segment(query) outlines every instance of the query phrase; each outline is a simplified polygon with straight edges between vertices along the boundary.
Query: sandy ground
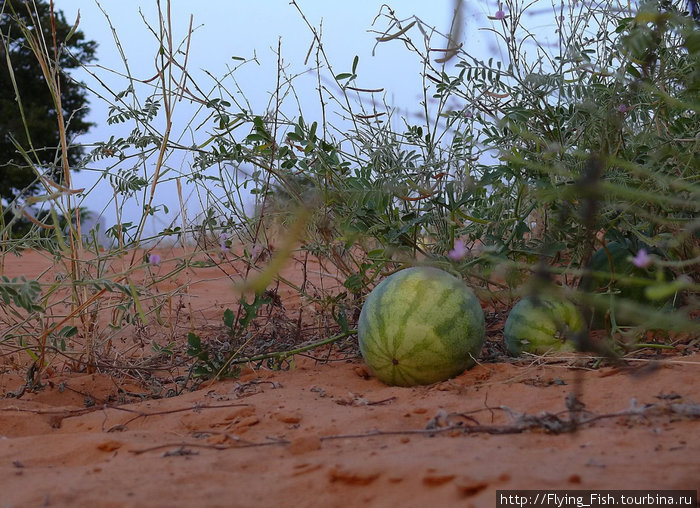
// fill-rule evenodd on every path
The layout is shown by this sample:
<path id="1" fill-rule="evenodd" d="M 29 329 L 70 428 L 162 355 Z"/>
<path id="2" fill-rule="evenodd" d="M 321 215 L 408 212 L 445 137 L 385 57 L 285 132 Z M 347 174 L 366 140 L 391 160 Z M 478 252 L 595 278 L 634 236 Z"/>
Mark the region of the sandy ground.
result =
<path id="1" fill-rule="evenodd" d="M 700 361 L 697 341 L 687 340 L 653 360 L 638 358 L 627 367 L 586 368 L 585 358 L 573 356 L 483 363 L 454 379 L 431 386 L 410 388 L 387 387 L 371 376 L 358 357 L 340 357 L 324 362 L 298 356 L 291 370 L 246 369 L 239 378 L 201 385 L 198 390 L 167 398 L 136 397 L 147 389 L 135 382 L 125 388 L 105 373 L 83 374 L 56 372 L 40 390 L 25 392 L 21 398 L 0 398 L 0 507 L 71 506 L 112 507 L 163 506 L 309 507 L 362 506 L 437 506 L 495 507 L 497 489 L 699 489 L 700 485 Z M 231 298 L 226 280 L 207 271 L 195 285 L 198 305 L 210 311 Z M 0 364 L 0 397 L 22 386 L 23 381 L 10 367 Z M 28 256 L 5 267 L 7 275 L 33 274 L 44 259 Z M 488 343 L 502 341 L 499 330 L 490 329 Z M 130 403 L 118 404 L 128 392 Z"/>

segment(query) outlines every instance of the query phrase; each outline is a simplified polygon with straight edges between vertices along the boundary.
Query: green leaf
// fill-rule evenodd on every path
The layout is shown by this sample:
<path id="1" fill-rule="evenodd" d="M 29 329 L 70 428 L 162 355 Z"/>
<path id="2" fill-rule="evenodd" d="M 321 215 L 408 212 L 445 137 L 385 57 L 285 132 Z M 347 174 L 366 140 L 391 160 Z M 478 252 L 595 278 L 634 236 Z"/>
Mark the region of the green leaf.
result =
<path id="1" fill-rule="evenodd" d="M 224 313 L 223 318 L 224 325 L 228 328 L 233 329 L 235 320 L 235 316 L 233 311 L 229 308 L 227 308 Z"/>
<path id="2" fill-rule="evenodd" d="M 363 278 L 357 272 L 348 277 L 343 284 L 344 288 L 345 287 L 353 293 L 359 293 L 363 286 Z"/>
<path id="3" fill-rule="evenodd" d="M 341 307 L 338 311 L 337 315 L 334 315 L 334 318 L 340 327 L 342 333 L 346 333 L 349 329 L 347 317 L 345 310 Z"/>
<path id="4" fill-rule="evenodd" d="M 69 338 L 77 334 L 78 330 L 76 326 L 64 326 L 58 333 L 58 335 L 63 337 L 65 338 Z"/>
<path id="5" fill-rule="evenodd" d="M 199 336 L 192 332 L 188 332 L 188 346 L 189 344 L 188 354 L 191 356 L 196 356 L 201 350 L 201 340 Z"/>
<path id="6" fill-rule="evenodd" d="M 240 302 L 244 310 L 244 315 L 239 320 L 239 330 L 245 330 L 247 327 L 257 315 L 258 310 L 264 305 L 268 304 L 272 301 L 269 297 L 265 297 L 258 293 L 255 296 L 253 303 L 249 304 L 242 297 Z"/>

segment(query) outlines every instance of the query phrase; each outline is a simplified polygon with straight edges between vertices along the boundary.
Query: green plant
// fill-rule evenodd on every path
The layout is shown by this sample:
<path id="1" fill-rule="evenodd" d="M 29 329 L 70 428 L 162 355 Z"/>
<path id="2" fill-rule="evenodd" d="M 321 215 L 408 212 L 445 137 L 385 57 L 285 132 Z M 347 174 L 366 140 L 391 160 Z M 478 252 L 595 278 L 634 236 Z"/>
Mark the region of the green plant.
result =
<path id="1" fill-rule="evenodd" d="M 3 204 L 0 222 L 0 268 L 3 274 L 7 262 L 27 248 L 43 252 L 52 265 L 51 277 L 27 283 L 36 293 L 32 307 L 21 312 L 9 305 L 0 312 L 2 356 L 12 356 L 17 365 L 23 365 L 22 353 L 30 357 L 38 380 L 58 358 L 74 369 L 95 371 L 125 322 L 133 325 L 137 331 L 149 321 L 147 315 L 157 315 L 161 297 L 152 293 L 153 280 L 141 286 L 135 280 L 135 274 L 149 265 L 132 250 L 130 263 L 124 261 L 125 249 L 105 251 L 99 240 L 97 227 L 83 235 L 82 224 L 88 212 L 80 205 L 85 189 L 74 189 L 71 177 L 72 171 L 82 168 L 82 147 L 71 145 L 70 136 L 85 129 L 84 89 L 72 81 L 66 81 L 65 69 L 90 59 L 95 45 L 80 41 L 84 38 L 75 25 L 69 34 L 62 16 L 43 2 L 18 6 L 6 1 L 3 6 L 3 24 L 11 19 L 14 29 L 3 34 L 3 45 L 21 50 L 22 60 L 7 59 L 7 69 L 13 80 L 13 89 L 18 93 L 28 87 L 36 87 L 38 78 L 31 80 L 24 71 L 30 68 L 38 69 L 43 80 L 44 92 L 37 88 L 33 98 L 53 105 L 56 136 L 56 154 L 51 156 L 51 172 L 38 177 L 43 194 L 33 195 L 40 189 L 34 182 L 7 206 Z M 28 117 L 33 101 L 17 102 L 20 111 L 12 117 L 22 119 L 28 140 L 41 141 L 45 133 Z M 15 144 L 28 166 L 43 167 L 46 154 Z M 67 40 L 72 37 L 77 49 L 76 60 L 59 51 L 72 46 Z M 3 297 L 12 297 L 12 282 L 3 285 Z M 142 298 L 151 299 L 156 303 L 151 309 L 143 305 Z M 13 304 L 25 303 L 14 294 Z M 111 313 L 110 327 L 102 327 Z M 142 232 L 137 232 L 135 242 L 137 247 Z M 120 234 L 127 229 L 117 225 Z M 28 51 L 35 64 L 28 62 Z M 17 7 L 27 14 L 18 15 Z"/>
<path id="2" fill-rule="evenodd" d="M 230 309 L 226 309 L 223 316 L 223 324 L 229 335 L 229 346 L 237 344 L 246 332 L 250 335 L 237 350 L 231 350 L 231 346 L 225 350 L 213 350 L 202 344 L 201 337 L 190 331 L 187 338 L 188 342 L 187 354 L 197 361 L 191 367 L 194 376 L 210 379 L 214 378 L 237 377 L 240 372 L 240 368 L 235 362 L 236 358 L 247 344 L 255 335 L 247 330 L 256 317 L 261 307 L 271 303 L 271 298 L 265 295 L 256 294 L 252 303 L 247 303 L 244 297 L 239 302 L 241 307 L 238 316 Z"/>
<path id="3" fill-rule="evenodd" d="M 23 249 L 40 249 L 52 263 L 51 276 L 25 282 L 5 280 L 1 296 L 11 303 L 0 309 L 0 354 L 32 363 L 40 376 L 55 361 L 83 371 L 139 365 L 139 352 L 149 343 L 166 369 L 185 364 L 198 376 L 213 378 L 234 373 L 246 361 L 278 368 L 294 355 L 352 336 L 365 296 L 395 270 L 418 263 L 447 269 L 469 282 L 478 298 L 509 306 L 515 293 L 549 296 L 562 292 L 584 308 L 602 307 L 587 266 L 596 249 L 617 240 L 654 251 L 649 269 L 670 276 L 644 283 L 644 293 L 655 301 L 673 295 L 677 306 L 665 312 L 627 297 L 615 299 L 615 310 L 633 317 L 628 327 L 611 327 L 612 339 L 621 331 L 637 338 L 643 329 L 698 333 L 691 314 L 698 304 L 698 129 L 698 30 L 679 2 L 602 3 L 575 2 L 556 6 L 550 15 L 557 35 L 553 46 L 528 26 L 530 5 L 508 0 L 482 26 L 497 46 L 490 58 L 476 58 L 460 45 L 459 33 L 442 34 L 428 22 L 383 6 L 372 28 L 378 45 L 403 45 L 423 67 L 416 85 L 423 98 L 414 110 L 386 104 L 388 87 L 364 71 L 365 55 L 341 63 L 329 61 L 319 29 L 306 22 L 314 44 L 309 56 L 317 77 L 320 110 L 312 114 L 297 102 L 297 74 L 283 63 L 282 46 L 277 47 L 277 79 L 266 107 L 251 106 L 235 76 L 257 59 L 236 57 L 224 76 L 196 75 L 188 58 L 196 37 L 191 24 L 178 40 L 165 3 L 155 20 L 145 20 L 158 56 L 151 81 L 132 76 L 126 54 L 123 71 L 84 67 L 88 91 L 107 103 L 107 135 L 76 162 L 70 155 L 79 151 L 64 134 L 56 161 L 62 175 L 59 186 L 47 182 L 44 193 L 0 204 L 0 275 Z M 233 294 L 259 294 L 223 313 L 224 340 L 193 311 L 198 270 L 216 271 L 230 282 Z M 60 67 L 40 33 L 23 30 L 50 90 L 56 90 Z M 104 242 L 96 230 L 83 232 L 85 196 L 103 192 L 109 190 L 94 215 L 114 214 Z M 282 302 L 260 303 L 280 287 L 299 298 L 298 310 L 290 311 Z M 100 176 L 93 187 L 77 190 L 70 179 L 74 168 Z M 280 270 L 292 256 L 303 274 L 302 282 L 288 280 Z M 179 198 L 175 219 L 161 197 L 165 191 Z M 135 336 L 141 343 L 126 353 L 114 345 Z M 634 276 L 619 274 L 620 285 L 638 284 Z M 58 132 L 67 133 L 67 118 L 57 118 Z M 30 224 L 20 233 L 16 227 L 21 218 Z M 323 280 L 309 276 L 312 268 Z"/>

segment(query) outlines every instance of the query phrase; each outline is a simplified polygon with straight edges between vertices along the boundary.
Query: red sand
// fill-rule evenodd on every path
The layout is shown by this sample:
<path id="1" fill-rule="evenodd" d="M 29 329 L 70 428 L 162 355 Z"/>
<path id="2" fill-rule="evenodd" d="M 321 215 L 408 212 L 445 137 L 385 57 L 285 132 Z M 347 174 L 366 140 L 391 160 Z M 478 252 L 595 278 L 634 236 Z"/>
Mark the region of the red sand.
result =
<path id="1" fill-rule="evenodd" d="M 105 374 L 55 375 L 42 390 L 25 393 L 20 399 L 0 398 L 0 507 L 49 506 L 135 507 L 140 506 L 332 507 L 349 506 L 495 506 L 497 489 L 698 489 L 700 485 L 700 417 L 697 413 L 700 401 L 700 358 L 696 341 L 665 353 L 652 371 L 644 359 L 631 364 L 637 369 L 574 369 L 572 357 L 546 362 L 533 358 L 516 363 L 484 363 L 450 381 L 426 387 L 404 388 L 388 387 L 368 375 L 360 359 L 322 363 L 299 357 L 290 371 L 246 370 L 239 379 L 222 381 L 180 396 L 107 407 L 104 402 L 118 398 L 118 385 Z M 580 418 L 623 412 L 627 413 L 594 421 L 570 433 L 547 433 L 538 422 L 558 430 L 569 420 L 565 397 L 575 391 L 588 412 Z M 193 287 L 200 309 L 231 301 L 230 285 L 210 274 Z M 37 254 L 28 254 L 19 262 L 6 257 L 6 275 L 33 274 L 30 264 Z M 0 363 L 0 396 L 18 388 L 23 380 Z M 529 431 L 501 434 L 527 422 L 520 414 L 538 415 L 545 411 L 559 416 L 539 419 Z M 122 388 L 132 393 L 146 390 L 136 384 Z M 489 340 L 501 340 L 496 333 Z"/>

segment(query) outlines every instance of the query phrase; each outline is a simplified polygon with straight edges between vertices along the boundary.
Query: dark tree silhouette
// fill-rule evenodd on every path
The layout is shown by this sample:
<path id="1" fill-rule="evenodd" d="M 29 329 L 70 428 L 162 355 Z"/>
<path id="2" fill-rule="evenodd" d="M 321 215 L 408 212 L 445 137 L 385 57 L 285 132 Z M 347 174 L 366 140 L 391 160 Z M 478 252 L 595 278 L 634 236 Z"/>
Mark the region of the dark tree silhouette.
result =
<path id="1" fill-rule="evenodd" d="M 87 41 L 82 31 L 77 30 L 71 34 L 73 26 L 66 21 L 62 11 L 55 11 L 52 24 L 51 1 L 39 0 L 26 3 L 22 0 L 0 0 L 0 197 L 10 201 L 22 191 L 28 194 L 36 193 L 38 189 L 35 172 L 14 144 L 13 139 L 27 152 L 34 148 L 31 159 L 39 162 L 43 172 L 48 174 L 56 181 L 60 182 L 62 174 L 57 150 L 60 144 L 56 107 L 40 65 L 20 27 L 22 23 L 35 33 L 41 29 L 51 56 L 57 53 L 58 67 L 61 71 L 60 80 L 62 109 L 66 124 L 66 136 L 69 141 L 77 135 L 86 132 L 91 125 L 85 119 L 88 112 L 86 91 L 69 77 L 65 72 L 95 59 L 95 41 Z M 68 162 L 72 165 L 78 162 L 82 154 L 81 147 L 71 147 L 68 153 Z M 24 113 L 23 121 L 12 80 L 13 73 Z M 52 25 L 55 29 L 56 53 L 53 46 Z"/>

